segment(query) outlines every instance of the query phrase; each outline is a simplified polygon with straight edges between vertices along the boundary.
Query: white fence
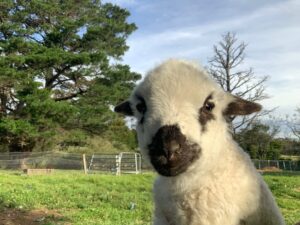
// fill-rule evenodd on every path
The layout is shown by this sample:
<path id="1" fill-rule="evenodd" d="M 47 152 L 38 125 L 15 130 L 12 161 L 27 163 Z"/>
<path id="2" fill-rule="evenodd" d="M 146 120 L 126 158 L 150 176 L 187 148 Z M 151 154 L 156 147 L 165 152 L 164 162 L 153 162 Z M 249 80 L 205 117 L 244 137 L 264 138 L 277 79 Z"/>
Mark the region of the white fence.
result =
<path id="1" fill-rule="evenodd" d="M 133 173 L 137 174 L 141 173 L 142 161 L 141 155 L 139 153 L 123 152 L 122 153 L 115 155 L 110 155 L 94 154 L 92 155 L 88 164 L 88 171 L 91 173 L 97 171 L 104 171 L 116 173 L 118 175 L 119 175 L 123 173 Z"/>

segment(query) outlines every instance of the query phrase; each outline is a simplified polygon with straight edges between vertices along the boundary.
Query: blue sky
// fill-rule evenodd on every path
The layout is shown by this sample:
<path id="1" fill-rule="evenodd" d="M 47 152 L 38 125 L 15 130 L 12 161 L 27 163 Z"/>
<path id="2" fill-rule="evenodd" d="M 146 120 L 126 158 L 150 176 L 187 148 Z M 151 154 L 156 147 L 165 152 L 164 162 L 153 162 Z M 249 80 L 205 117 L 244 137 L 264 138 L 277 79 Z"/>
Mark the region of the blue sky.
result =
<path id="1" fill-rule="evenodd" d="M 300 107 L 300 0 L 294 0 L 184 0 L 106 0 L 128 9 L 131 13 L 129 20 L 137 25 L 138 29 L 129 37 L 128 42 L 130 48 L 123 58 L 123 62 L 130 65 L 133 70 L 144 74 L 154 66 L 168 58 L 180 58 L 196 60 L 203 65 L 207 65 L 207 61 L 213 54 L 213 45 L 219 41 L 222 35 L 228 31 L 235 32 L 238 39 L 247 43 L 246 56 L 243 67 L 253 67 L 256 76 L 269 75 L 270 79 L 266 84 L 268 94 L 272 97 L 262 102 L 265 108 L 278 107 L 276 114 L 280 115 L 291 114 L 295 112 L 296 107 Z"/>

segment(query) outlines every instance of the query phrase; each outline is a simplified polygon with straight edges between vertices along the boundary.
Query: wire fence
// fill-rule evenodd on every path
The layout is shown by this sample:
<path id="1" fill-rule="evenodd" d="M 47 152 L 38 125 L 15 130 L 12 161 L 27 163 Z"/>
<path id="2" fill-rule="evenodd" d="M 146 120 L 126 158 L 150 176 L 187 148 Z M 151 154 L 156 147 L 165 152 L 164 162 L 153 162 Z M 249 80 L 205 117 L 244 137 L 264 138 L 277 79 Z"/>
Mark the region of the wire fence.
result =
<path id="1" fill-rule="evenodd" d="M 256 168 L 260 170 L 270 170 L 275 169 L 287 171 L 300 171 L 300 161 L 284 160 L 259 160 L 255 159 L 253 160 L 252 160 Z"/>
<path id="2" fill-rule="evenodd" d="M 48 169 L 71 170 L 83 170 L 84 166 L 83 155 L 78 153 L 54 152 L 7 152 L 3 153 L 0 153 L 0 169 Z M 118 154 L 87 154 L 84 158 L 87 172 L 91 173 L 98 172 L 105 172 L 118 174 L 125 173 L 139 173 L 143 170 L 151 170 L 151 166 L 143 159 L 139 153 L 127 153 L 123 152 Z M 300 171 L 300 161 L 280 160 L 252 160 L 257 169 L 274 171 L 278 170 L 289 171 Z"/>
<path id="3" fill-rule="evenodd" d="M 9 152 L 5 153 L 0 153 L 0 169 L 20 169 L 24 170 L 29 169 L 48 169 L 71 170 L 81 170 L 86 169 L 89 173 L 100 172 L 107 172 L 119 174 L 124 173 L 140 173 L 142 169 L 142 159 L 140 153 L 128 152 L 124 152 L 117 154 L 86 154 L 84 155 L 76 153 L 54 152 Z"/>
<path id="4" fill-rule="evenodd" d="M 82 169 L 83 162 L 82 161 L 82 155 L 80 154 L 69 153 L 55 152 L 23 152 L 21 153 L 17 152 L 12 152 L 8 153 L 0 153 L 0 169 L 20 169 L 37 168 L 42 169 L 42 168 L 65 169 L 73 169 L 75 170 Z"/>

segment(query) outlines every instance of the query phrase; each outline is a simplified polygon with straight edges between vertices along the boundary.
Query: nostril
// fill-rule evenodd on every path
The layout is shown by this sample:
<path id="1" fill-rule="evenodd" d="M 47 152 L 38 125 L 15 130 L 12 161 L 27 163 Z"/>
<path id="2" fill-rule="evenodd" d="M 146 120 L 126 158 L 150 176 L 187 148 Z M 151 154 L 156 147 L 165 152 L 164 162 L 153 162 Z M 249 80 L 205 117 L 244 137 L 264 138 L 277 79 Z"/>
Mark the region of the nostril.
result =
<path id="1" fill-rule="evenodd" d="M 179 152 L 181 147 L 179 143 L 178 143 L 174 140 L 175 141 L 171 141 L 170 146 L 170 150 L 172 153 Z"/>
<path id="2" fill-rule="evenodd" d="M 175 152 L 170 151 L 169 149 L 165 149 L 164 151 L 164 155 L 168 161 L 173 159 L 175 155 Z"/>
<path id="3" fill-rule="evenodd" d="M 168 160 L 171 160 L 175 158 L 176 154 L 180 153 L 181 146 L 180 145 L 177 141 L 173 140 L 171 141 L 170 141 L 166 143 L 164 143 L 164 147 L 163 148 L 164 154 Z"/>
<path id="4" fill-rule="evenodd" d="M 175 153 L 171 152 L 172 153 L 169 153 L 167 157 L 169 161 L 174 159 L 175 157 Z"/>

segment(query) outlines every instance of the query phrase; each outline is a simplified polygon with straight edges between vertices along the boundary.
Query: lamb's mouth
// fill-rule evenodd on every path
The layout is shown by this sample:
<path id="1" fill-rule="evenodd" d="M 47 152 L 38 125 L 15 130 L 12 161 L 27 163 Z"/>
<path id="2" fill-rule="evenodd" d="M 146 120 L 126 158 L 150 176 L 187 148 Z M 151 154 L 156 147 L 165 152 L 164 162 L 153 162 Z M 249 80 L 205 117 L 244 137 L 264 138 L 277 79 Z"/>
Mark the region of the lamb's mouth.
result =
<path id="1" fill-rule="evenodd" d="M 173 158 L 172 159 L 168 159 L 165 155 L 161 154 L 156 154 L 160 152 L 161 151 L 150 152 L 152 151 L 149 152 L 151 164 L 152 164 L 154 168 L 160 175 L 169 177 L 178 175 L 185 172 L 194 161 L 199 158 L 200 152 L 200 147 L 193 145 L 193 146 L 187 149 L 181 153 L 179 154 L 175 154 Z"/>
<path id="2" fill-rule="evenodd" d="M 186 171 L 188 167 L 188 165 L 186 164 L 176 166 L 172 166 L 168 163 L 166 164 L 162 164 L 159 162 L 160 160 L 155 158 L 151 158 L 151 162 L 153 166 L 158 173 L 163 176 L 176 176 Z"/>

